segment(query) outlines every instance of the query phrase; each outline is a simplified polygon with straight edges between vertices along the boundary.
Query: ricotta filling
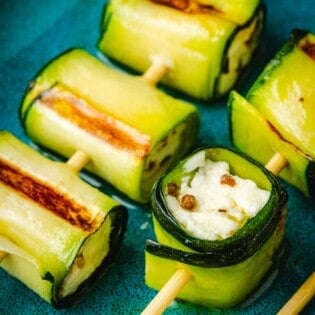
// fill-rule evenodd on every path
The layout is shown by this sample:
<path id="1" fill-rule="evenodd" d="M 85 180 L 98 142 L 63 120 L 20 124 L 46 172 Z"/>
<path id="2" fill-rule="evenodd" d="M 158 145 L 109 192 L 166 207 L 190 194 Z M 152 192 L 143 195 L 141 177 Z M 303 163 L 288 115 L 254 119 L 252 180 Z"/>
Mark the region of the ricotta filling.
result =
<path id="1" fill-rule="evenodd" d="M 259 188 L 254 181 L 230 174 L 229 165 L 225 160 L 216 162 L 205 158 L 205 154 L 201 151 L 195 155 L 192 159 L 188 160 L 184 166 L 185 172 L 193 172 L 192 175 L 184 176 L 181 181 L 180 187 L 173 187 L 177 184 L 169 183 L 166 194 L 166 200 L 168 207 L 173 215 L 188 233 L 197 238 L 208 240 L 218 240 L 225 239 L 233 235 L 262 209 L 269 199 L 270 192 Z"/>

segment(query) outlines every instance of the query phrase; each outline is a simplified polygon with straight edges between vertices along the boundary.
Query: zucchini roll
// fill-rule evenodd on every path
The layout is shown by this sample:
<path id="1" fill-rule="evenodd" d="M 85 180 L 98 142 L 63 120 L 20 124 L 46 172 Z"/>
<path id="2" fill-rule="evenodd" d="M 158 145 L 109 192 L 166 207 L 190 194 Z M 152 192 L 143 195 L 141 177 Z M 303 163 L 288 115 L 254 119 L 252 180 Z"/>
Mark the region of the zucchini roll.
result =
<path id="1" fill-rule="evenodd" d="M 149 67 L 151 59 L 156 55 L 162 56 L 172 62 L 172 67 L 169 72 L 161 81 L 164 84 L 187 94 L 195 98 L 206 100 L 220 97 L 226 94 L 235 83 L 242 69 L 248 64 L 259 41 L 264 24 L 265 8 L 259 1 L 239 1 L 235 6 L 235 1 L 187 0 L 176 1 L 160 0 L 111 0 L 105 9 L 102 32 L 98 48 L 107 56 L 136 71 L 143 72 Z"/>
<path id="2" fill-rule="evenodd" d="M 127 217 L 127 211 L 114 200 L 81 180 L 76 172 L 68 164 L 49 160 L 19 140 L 8 131 L 0 131 L 0 231 L 0 252 L 3 256 L 0 266 L 11 275 L 19 280 L 56 308 L 69 307 L 100 277 L 106 272 L 108 268 L 116 259 L 125 232 Z"/>
<path id="3" fill-rule="evenodd" d="M 290 38 L 267 65 L 250 89 L 245 98 L 234 91 L 230 94 L 229 103 L 230 129 L 233 144 L 241 151 L 264 164 L 272 157 L 275 152 L 279 152 L 289 163 L 278 175 L 288 182 L 298 188 L 308 196 L 315 199 L 315 108 L 314 104 L 315 94 L 314 86 L 315 76 L 315 35 L 305 30 L 294 30 Z"/>
<path id="4" fill-rule="evenodd" d="M 150 191 L 157 178 L 173 163 L 184 155 L 192 146 L 198 133 L 199 121 L 199 114 L 195 106 L 169 96 L 162 92 L 139 76 L 134 76 L 112 69 L 83 50 L 75 49 L 61 55 L 46 66 L 31 84 L 21 107 L 21 120 L 28 136 L 35 142 L 65 157 L 69 157 L 76 151 L 84 151 L 90 158 L 90 162 L 86 165 L 86 169 L 102 178 L 134 200 L 141 202 L 148 202 L 150 197 Z"/>
<path id="5" fill-rule="evenodd" d="M 265 168 L 244 155 L 223 147 L 200 149 L 181 161 L 157 182 L 152 192 L 152 201 L 154 229 L 157 241 L 147 240 L 145 250 L 145 280 L 148 286 L 158 290 L 162 287 L 176 270 L 182 269 L 191 273 L 191 278 L 176 297 L 212 308 L 227 308 L 235 306 L 250 296 L 272 269 L 279 255 L 284 234 L 287 194 L 277 178 Z"/>

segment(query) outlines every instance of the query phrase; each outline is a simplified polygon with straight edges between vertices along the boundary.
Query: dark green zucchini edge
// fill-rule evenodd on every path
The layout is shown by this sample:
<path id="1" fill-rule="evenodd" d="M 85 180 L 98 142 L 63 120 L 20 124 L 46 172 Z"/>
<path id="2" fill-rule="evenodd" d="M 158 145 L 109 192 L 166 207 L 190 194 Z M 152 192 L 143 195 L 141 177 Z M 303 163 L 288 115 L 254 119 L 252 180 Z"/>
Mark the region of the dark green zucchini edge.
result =
<path id="1" fill-rule="evenodd" d="M 41 95 L 42 94 L 37 94 L 31 102 L 29 103 L 24 115 L 22 113 L 23 102 L 30 91 L 36 87 L 36 81 L 38 77 L 39 77 L 45 72 L 46 68 L 52 64 L 64 55 L 76 49 L 76 47 L 74 47 L 66 50 L 62 52 L 55 56 L 54 57 L 54 58 L 47 61 L 39 68 L 32 79 L 29 81 L 24 91 L 19 108 L 18 113 L 19 119 L 22 126 L 25 127 L 25 122 L 24 122 L 27 116 L 28 112 L 30 108 L 37 99 L 40 99 Z M 53 88 L 58 82 L 56 82 L 49 88 Z"/>
<path id="2" fill-rule="evenodd" d="M 41 99 L 44 94 L 51 90 L 58 85 L 58 81 L 53 84 L 48 88 L 36 96 L 28 105 L 24 113 L 24 116 L 22 113 L 22 104 L 20 108 L 20 113 L 19 118 L 20 116 L 20 122 L 24 130 L 25 135 L 30 136 L 28 135 L 28 131 L 26 128 L 26 122 L 28 118 L 28 115 L 30 111 L 35 104 L 35 103 Z M 30 85 L 31 87 L 31 84 Z M 25 95 L 26 97 L 26 94 Z"/>
<path id="3" fill-rule="evenodd" d="M 307 177 L 307 182 L 309 193 L 310 198 L 314 203 L 315 201 L 315 161 L 313 161 L 308 164 L 305 174 L 306 179 Z"/>
<path id="4" fill-rule="evenodd" d="M 204 240 L 193 237 L 184 231 L 176 220 L 167 208 L 161 187 L 164 176 L 154 185 L 152 192 L 152 208 L 154 216 L 165 231 L 194 252 L 186 252 L 160 244 L 151 240 L 147 240 L 146 245 L 146 250 L 152 254 L 167 258 L 174 259 L 193 265 L 208 267 L 219 267 L 231 265 L 245 260 L 257 252 L 272 234 L 283 215 L 283 212 L 288 200 L 288 195 L 278 178 L 261 165 L 247 156 L 234 150 L 221 147 L 220 149 L 228 150 L 240 156 L 249 162 L 257 166 L 267 177 L 270 182 L 272 188 L 270 198 L 267 203 L 256 216 L 248 221 L 245 226 L 238 230 L 236 234 L 224 240 L 218 240 L 214 241 Z"/>
<path id="5" fill-rule="evenodd" d="M 259 37 L 251 40 L 257 40 L 255 41 L 259 42 L 265 28 L 266 22 L 266 15 L 267 9 L 265 3 L 260 3 L 262 4 L 258 5 L 251 18 L 246 23 L 246 24 L 239 26 L 234 32 L 227 42 L 224 49 L 223 56 L 221 64 L 221 72 L 219 73 L 217 78 L 215 79 L 213 93 L 214 93 L 213 98 L 218 100 L 224 97 L 226 94 L 220 95 L 222 94 L 218 94 L 218 90 L 217 85 L 218 87 L 220 77 L 222 73 L 226 73 L 228 71 L 227 68 L 229 64 L 229 61 L 227 57 L 227 54 L 229 50 L 230 46 L 238 32 L 249 25 L 257 15 L 262 14 L 262 17 L 260 21 L 261 25 L 257 26 L 262 28 L 261 29 L 261 33 L 260 31 L 259 34 L 255 34 Z M 246 67 L 245 68 L 241 68 L 239 75 L 243 72 L 244 72 Z M 234 83 L 234 87 L 236 85 L 238 80 Z M 253 55 L 255 52 L 254 50 Z"/>
<path id="6" fill-rule="evenodd" d="M 112 223 L 111 228 L 109 244 L 110 244 L 110 248 L 108 253 L 102 262 L 95 270 L 89 278 L 83 282 L 73 294 L 67 296 L 60 300 L 56 295 L 52 299 L 52 306 L 57 309 L 68 308 L 73 306 L 80 298 L 88 293 L 94 286 L 97 282 L 108 270 L 112 264 L 116 261 L 119 254 L 119 250 L 121 246 L 124 236 L 127 224 L 128 218 L 128 214 L 127 209 L 123 206 L 116 206 L 111 209 L 106 218 L 106 219 L 110 219 Z M 58 294 L 58 288 L 57 291 Z"/>
<path id="7" fill-rule="evenodd" d="M 110 12 L 110 1 L 106 1 L 106 2 L 103 7 L 102 16 L 100 22 L 100 37 L 102 37 L 105 32 L 106 32 L 110 21 L 112 17 L 112 12 Z"/>

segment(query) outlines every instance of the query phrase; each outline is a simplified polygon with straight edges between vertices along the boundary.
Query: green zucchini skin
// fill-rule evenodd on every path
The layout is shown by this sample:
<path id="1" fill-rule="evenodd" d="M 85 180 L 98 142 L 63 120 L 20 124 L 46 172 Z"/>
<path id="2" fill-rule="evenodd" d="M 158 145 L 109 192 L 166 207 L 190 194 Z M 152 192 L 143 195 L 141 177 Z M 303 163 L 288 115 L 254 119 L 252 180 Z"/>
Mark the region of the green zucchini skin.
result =
<path id="1" fill-rule="evenodd" d="M 283 169 L 279 174 L 285 181 L 299 189 L 308 197 L 314 200 L 315 196 L 314 189 L 315 134 L 313 127 L 315 123 L 314 119 L 315 115 L 313 103 L 314 91 L 311 82 L 315 79 L 315 67 L 314 56 L 306 49 L 315 45 L 315 35 L 306 30 L 294 30 L 288 40 L 260 74 L 244 98 L 234 91 L 230 93 L 228 104 L 230 131 L 231 140 L 236 148 L 265 165 L 275 152 L 279 152 L 286 158 L 289 166 Z"/>
<path id="2" fill-rule="evenodd" d="M 160 290 L 163 286 L 178 269 L 184 269 L 192 274 L 192 279 L 185 286 L 177 296 L 178 299 L 197 304 L 202 305 L 209 308 L 222 309 L 232 308 L 243 303 L 251 303 L 262 286 L 266 289 L 266 283 L 270 283 L 268 277 L 279 268 L 282 246 L 280 245 L 279 249 L 275 249 L 274 244 L 278 244 L 279 238 L 275 235 L 279 232 L 275 232 L 275 234 L 268 239 L 261 249 L 250 258 L 238 264 L 222 267 L 202 267 L 189 263 L 190 253 L 182 251 L 148 240 L 146 244 L 147 248 L 145 253 L 146 269 L 146 275 L 145 280 L 147 285 L 156 290 Z M 188 254 L 188 260 L 185 259 Z"/>
<path id="3" fill-rule="evenodd" d="M 254 218 L 250 219 L 245 225 L 232 236 L 224 240 L 209 241 L 196 238 L 190 235 L 180 226 L 167 207 L 165 200 L 165 183 L 170 182 L 176 182 L 182 175 L 182 166 L 194 153 L 178 163 L 169 173 L 165 175 L 156 183 L 152 192 L 152 202 L 154 229 L 158 241 L 147 240 L 145 248 L 146 258 L 146 281 L 147 285 L 157 290 L 161 288 L 166 280 L 166 276 L 160 279 L 160 263 L 172 271 L 166 271 L 169 276 L 179 268 L 188 269 L 196 279 L 205 279 L 201 289 L 201 284 L 188 282 L 178 297 L 185 300 L 211 307 L 218 307 L 223 308 L 232 307 L 240 303 L 249 296 L 277 260 L 278 250 L 281 246 L 284 230 L 284 226 L 288 196 L 286 191 L 278 179 L 261 165 L 243 154 L 223 147 L 199 149 L 209 152 L 208 158 L 216 160 L 225 160 L 230 164 L 232 173 L 254 180 L 265 189 L 270 189 L 271 194 L 267 203 Z M 260 268 L 259 275 L 254 276 Z M 247 281 L 245 289 L 243 281 Z"/>
<path id="4" fill-rule="evenodd" d="M 312 199 L 315 200 L 315 166 L 315 162 L 311 163 L 309 163 L 306 170 L 305 175 L 305 176 L 308 180 L 308 192 Z"/>
<path id="5" fill-rule="evenodd" d="M 82 49 L 72 49 L 59 56 L 46 65 L 34 79 L 31 87 L 27 90 L 20 109 L 21 122 L 28 136 L 37 144 L 64 157 L 68 158 L 79 149 L 89 155 L 91 162 L 86 165 L 87 170 L 103 179 L 133 200 L 142 203 L 149 202 L 151 189 L 155 181 L 163 172 L 191 149 L 198 135 L 200 116 L 195 106 L 167 95 L 138 76 L 133 76 L 110 68 Z"/>
<path id="6" fill-rule="evenodd" d="M 116 201 L 81 180 L 76 172 L 64 163 L 49 160 L 22 142 L 10 133 L 6 131 L 0 131 L 0 138 L 0 193 L 2 200 L 0 208 L 0 250 L 7 253 L 0 265 L 6 272 L 19 280 L 53 306 L 58 309 L 72 306 L 82 295 L 87 293 L 97 280 L 105 274 L 112 263 L 116 261 L 124 237 L 128 217 L 127 210 Z"/>
<path id="7" fill-rule="evenodd" d="M 174 64 L 169 74 L 162 79 L 161 83 L 195 98 L 206 100 L 216 99 L 224 96 L 235 84 L 241 71 L 249 62 L 259 42 L 265 21 L 265 5 L 258 1 L 252 1 L 250 5 L 243 3 L 244 8 L 237 8 L 247 16 L 241 21 L 237 22 L 223 13 L 212 12 L 210 6 L 220 6 L 220 3 L 213 3 L 208 7 L 206 2 L 200 1 L 210 12 L 185 12 L 172 7 L 152 1 L 134 0 L 125 1 L 117 0 L 112 0 L 107 5 L 104 12 L 102 32 L 98 47 L 106 56 L 131 70 L 142 73 L 149 68 L 151 56 L 160 55 L 170 60 Z"/>

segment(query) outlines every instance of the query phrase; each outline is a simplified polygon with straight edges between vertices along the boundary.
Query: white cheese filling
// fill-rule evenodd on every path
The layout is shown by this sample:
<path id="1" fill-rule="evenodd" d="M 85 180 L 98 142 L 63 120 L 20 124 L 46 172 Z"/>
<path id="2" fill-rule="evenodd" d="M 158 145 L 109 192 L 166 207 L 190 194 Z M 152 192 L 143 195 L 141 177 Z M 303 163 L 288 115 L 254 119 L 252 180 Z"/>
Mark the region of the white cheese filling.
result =
<path id="1" fill-rule="evenodd" d="M 183 178 L 180 186 L 176 195 L 172 194 L 167 194 L 166 199 L 169 209 L 180 224 L 192 235 L 200 239 L 213 240 L 225 239 L 236 233 L 247 221 L 258 213 L 268 201 L 271 192 L 259 188 L 252 180 L 240 178 L 239 176 L 230 174 L 228 162 L 223 161 L 215 162 L 205 158 L 205 153 L 202 151 L 198 153 L 184 165 L 185 171 L 189 172 L 199 168 L 193 177 L 188 176 Z M 184 196 L 193 196 L 193 206 L 190 208 L 182 202 Z"/>

